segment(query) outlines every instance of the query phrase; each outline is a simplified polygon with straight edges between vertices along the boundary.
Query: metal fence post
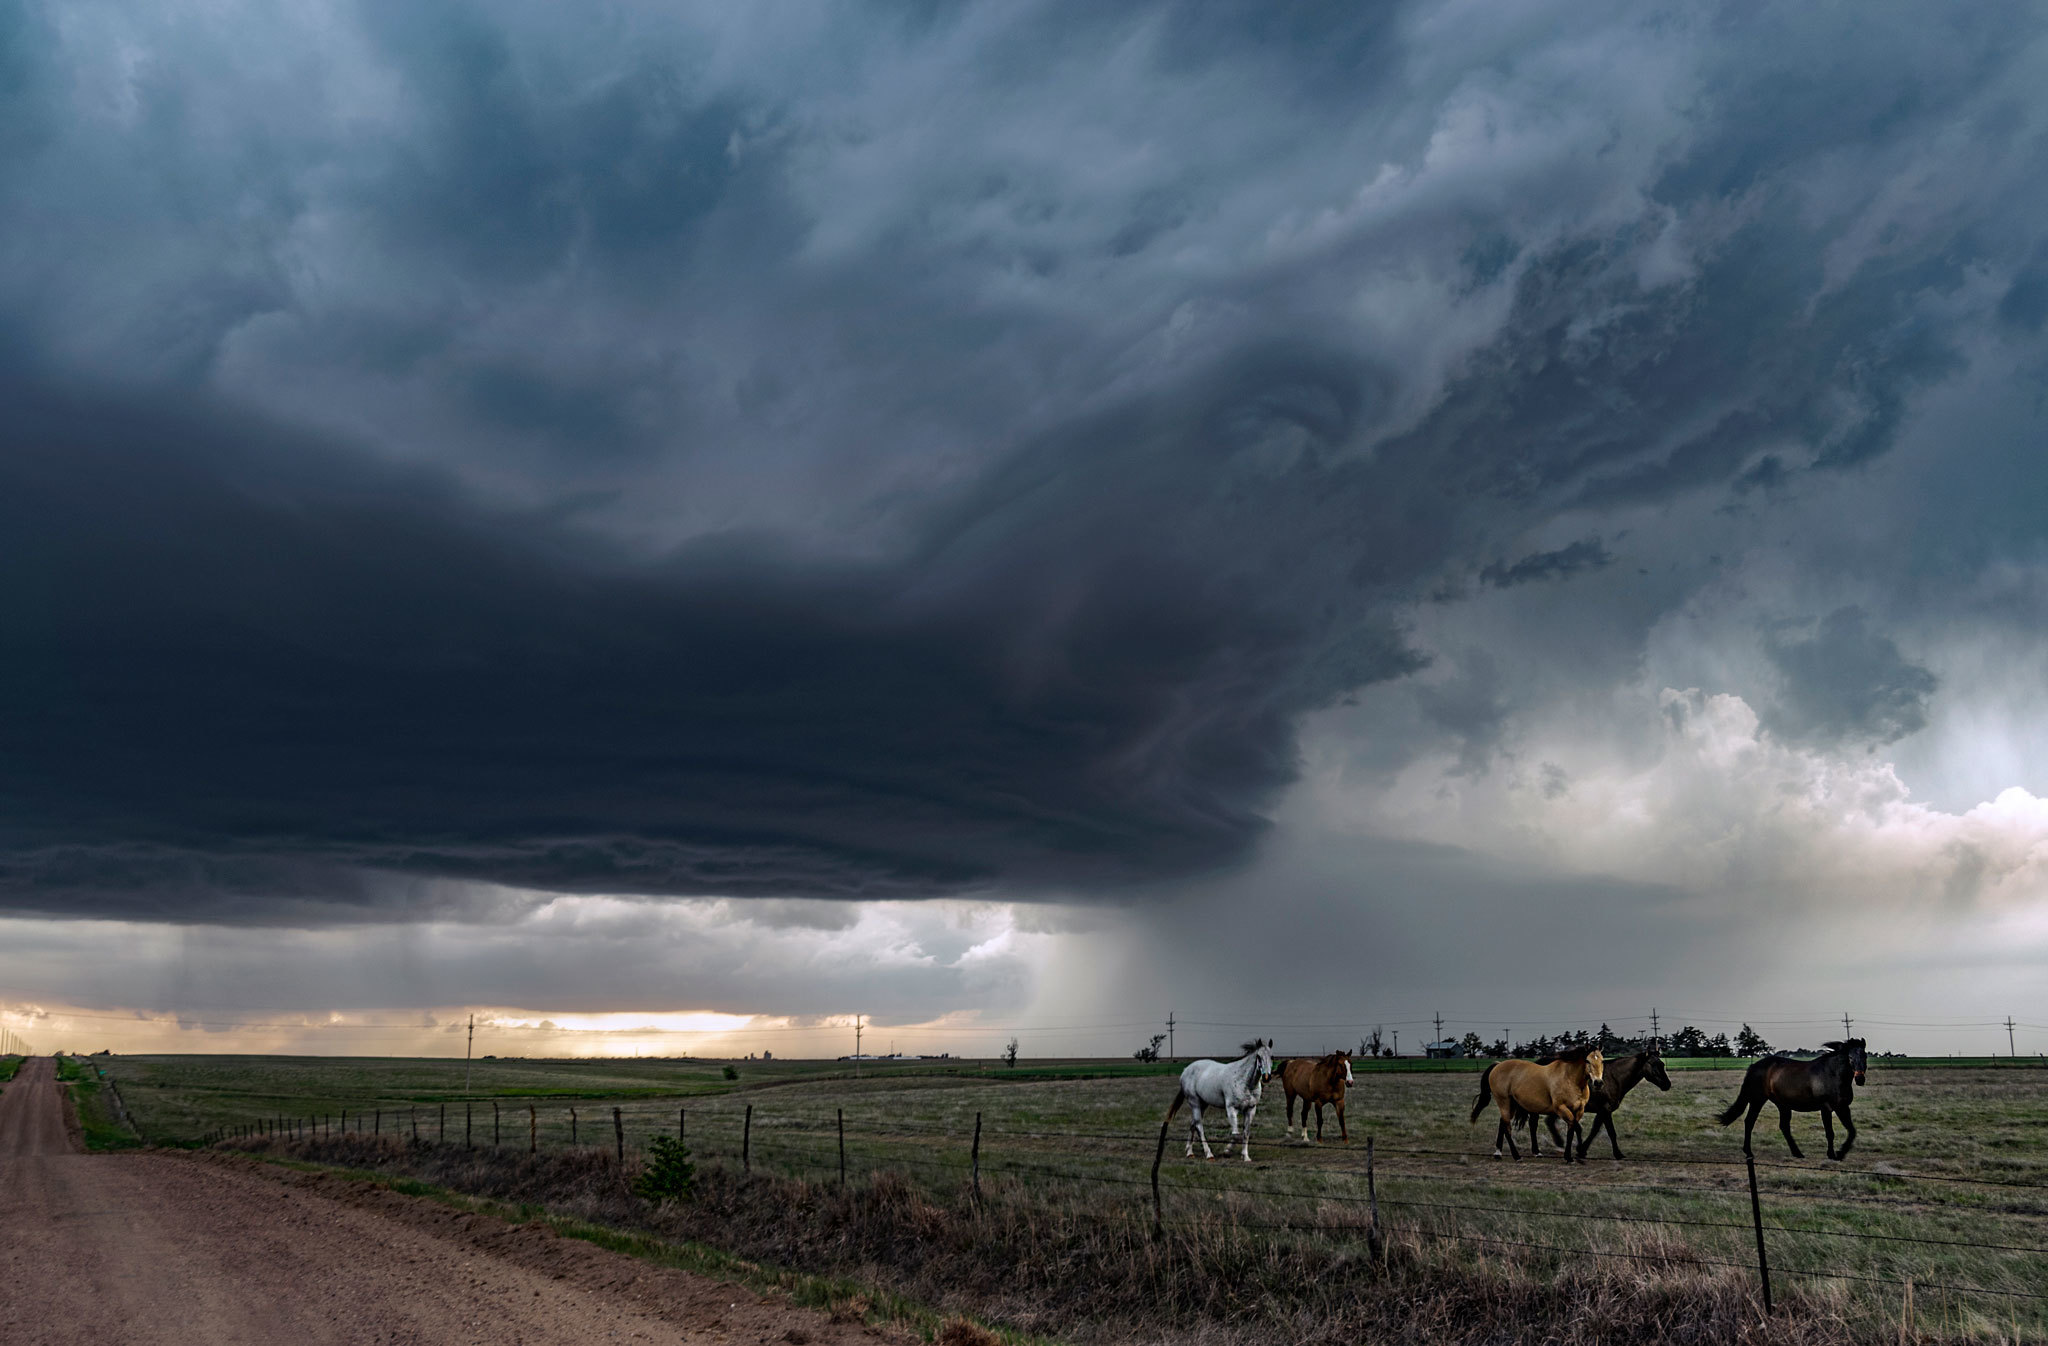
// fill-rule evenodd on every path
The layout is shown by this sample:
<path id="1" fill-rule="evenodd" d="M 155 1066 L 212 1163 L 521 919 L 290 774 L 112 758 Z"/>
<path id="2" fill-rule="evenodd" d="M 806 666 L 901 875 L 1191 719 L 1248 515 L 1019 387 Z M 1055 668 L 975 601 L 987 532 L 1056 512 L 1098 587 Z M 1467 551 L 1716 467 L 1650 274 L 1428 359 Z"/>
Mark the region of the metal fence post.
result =
<path id="1" fill-rule="evenodd" d="M 473 1102 L 465 1102 L 465 1149 L 473 1149 Z"/>
<path id="2" fill-rule="evenodd" d="M 493 1135 L 492 1144 L 494 1149 L 499 1148 L 501 1144 L 500 1111 L 500 1105 L 493 1100 Z"/>
<path id="3" fill-rule="evenodd" d="M 1745 1154 L 1757 1249 L 1757 1258 L 1766 1315 L 1774 1312 L 1761 1215 L 1756 1169 L 1753 1154 Z"/>
<path id="4" fill-rule="evenodd" d="M 684 1144 L 686 1139 L 686 1110 L 679 1107 L 678 1112 L 678 1145 Z"/>
<path id="5" fill-rule="evenodd" d="M 574 1106 L 570 1107 L 572 1127 L 572 1147 L 579 1143 L 579 1122 L 577 1110 Z"/>
<path id="6" fill-rule="evenodd" d="M 979 1153 L 982 1128 L 982 1114 L 978 1111 L 976 1116 L 971 1155 L 972 1179 L 973 1194 L 975 1201 L 979 1203 L 982 1195 L 981 1191 L 979 1161 Z"/>
<path id="7" fill-rule="evenodd" d="M 1376 1259 L 1383 1254 L 1383 1248 L 1376 1192 L 1374 1141 L 1372 1136 L 1368 1135 L 1366 1141 L 1366 1172 L 1368 1187 L 1369 1218 L 1368 1235 L 1369 1251 Z"/>
<path id="8" fill-rule="evenodd" d="M 743 1126 L 743 1172 L 751 1173 L 750 1154 L 750 1141 L 752 1105 L 747 1104 Z"/>
<path id="9" fill-rule="evenodd" d="M 843 1189 L 846 1183 L 846 1158 L 844 1138 L 844 1128 L 843 1109 L 837 1109 L 837 1118 L 838 1151 L 839 1171 L 839 1185 Z"/>
<path id="10" fill-rule="evenodd" d="M 616 1106 L 613 1108 L 617 1157 L 619 1165 L 623 1168 L 624 1156 L 624 1142 L 622 1113 L 620 1108 Z"/>
<path id="11" fill-rule="evenodd" d="M 529 1154 L 537 1154 L 537 1116 L 536 1105 L 529 1103 Z"/>
<path id="12" fill-rule="evenodd" d="M 1160 1190 L 1159 1174 L 1167 1141 L 1170 1118 L 1162 1120 L 1155 1157 L 1151 1170 L 1151 1184 L 1154 1206 L 1155 1221 L 1154 1234 L 1155 1238 L 1163 1236 L 1163 1209 Z"/>

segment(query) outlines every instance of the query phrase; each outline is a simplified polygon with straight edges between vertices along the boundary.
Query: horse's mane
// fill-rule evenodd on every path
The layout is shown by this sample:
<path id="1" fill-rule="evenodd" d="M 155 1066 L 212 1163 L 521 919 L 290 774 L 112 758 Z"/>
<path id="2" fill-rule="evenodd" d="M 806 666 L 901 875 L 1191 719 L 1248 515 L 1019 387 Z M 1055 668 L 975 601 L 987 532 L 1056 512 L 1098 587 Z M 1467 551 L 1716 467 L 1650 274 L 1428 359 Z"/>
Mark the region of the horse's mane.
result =
<path id="1" fill-rule="evenodd" d="M 1575 1062 L 1584 1062 L 1598 1047 L 1597 1042 L 1583 1046 L 1555 1052 L 1537 1064 L 1544 1064 L 1556 1061 Z"/>
<path id="2" fill-rule="evenodd" d="M 1851 1038 L 1844 1041 L 1831 1040 L 1822 1043 L 1823 1053 L 1828 1054 L 1841 1053 L 1866 1048 L 1865 1040 L 1858 1038 Z"/>

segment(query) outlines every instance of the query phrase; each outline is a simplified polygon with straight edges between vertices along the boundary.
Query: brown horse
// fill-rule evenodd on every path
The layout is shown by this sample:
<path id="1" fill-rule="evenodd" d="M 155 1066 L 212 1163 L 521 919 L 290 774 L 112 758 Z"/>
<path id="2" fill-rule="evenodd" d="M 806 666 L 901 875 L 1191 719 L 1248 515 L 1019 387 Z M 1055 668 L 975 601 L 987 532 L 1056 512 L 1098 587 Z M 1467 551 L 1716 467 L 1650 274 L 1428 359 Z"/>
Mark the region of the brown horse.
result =
<path id="1" fill-rule="evenodd" d="M 1615 1160 L 1622 1160 L 1612 1116 L 1633 1087 L 1646 1079 L 1661 1091 L 1669 1091 L 1672 1086 L 1657 1048 L 1653 1045 L 1645 1051 L 1606 1060 L 1599 1084 L 1589 1094 L 1587 1112 L 1595 1117 L 1594 1125 L 1584 1136 L 1579 1147 L 1579 1159 L 1583 1161 L 1592 1141 L 1604 1126 L 1609 1136 Z M 1553 1114 L 1546 1120 L 1555 1144 L 1561 1146 L 1565 1143 L 1558 1127 L 1557 1117 Z"/>
<path id="2" fill-rule="evenodd" d="M 1582 1138 L 1581 1122 L 1592 1088 L 1601 1081 L 1605 1065 L 1597 1047 L 1589 1045 L 1558 1054 L 1541 1064 L 1521 1059 L 1507 1059 L 1490 1065 L 1481 1076 L 1479 1095 L 1469 1118 L 1474 1123 L 1491 1100 L 1499 1111 L 1495 1158 L 1504 1140 L 1515 1160 L 1520 1158 L 1511 1125 L 1518 1116 L 1527 1116 L 1532 1157 L 1539 1155 L 1536 1116 L 1562 1117 L 1567 1127 L 1564 1155 L 1567 1164 L 1574 1159 L 1573 1143 Z"/>
<path id="3" fill-rule="evenodd" d="M 1808 1062 L 1772 1055 L 1750 1065 L 1737 1099 L 1718 1118 L 1725 1127 L 1747 1108 L 1743 1148 L 1745 1155 L 1752 1154 L 1750 1135 L 1766 1101 L 1777 1104 L 1781 1129 L 1793 1157 L 1804 1158 L 1789 1128 L 1792 1111 L 1820 1111 L 1830 1160 L 1845 1158 L 1857 1135 L 1850 1111 L 1854 1086 L 1865 1083 L 1866 1044 L 1863 1038 L 1824 1042 L 1825 1054 Z M 1831 1113 L 1839 1115 L 1848 1133 L 1838 1152 L 1835 1146 Z"/>
<path id="4" fill-rule="evenodd" d="M 1316 1113 L 1316 1142 L 1320 1141 L 1323 1123 L 1323 1109 L 1326 1104 L 1334 1104 L 1342 1141 L 1349 1143 L 1345 1115 L 1346 1089 L 1353 1081 L 1349 1052 L 1341 1050 L 1319 1058 L 1298 1058 L 1287 1061 L 1280 1072 L 1287 1101 L 1287 1136 L 1292 1136 L 1295 1100 L 1301 1099 L 1301 1121 L 1303 1140 L 1308 1141 L 1309 1106 L 1313 1103 Z"/>

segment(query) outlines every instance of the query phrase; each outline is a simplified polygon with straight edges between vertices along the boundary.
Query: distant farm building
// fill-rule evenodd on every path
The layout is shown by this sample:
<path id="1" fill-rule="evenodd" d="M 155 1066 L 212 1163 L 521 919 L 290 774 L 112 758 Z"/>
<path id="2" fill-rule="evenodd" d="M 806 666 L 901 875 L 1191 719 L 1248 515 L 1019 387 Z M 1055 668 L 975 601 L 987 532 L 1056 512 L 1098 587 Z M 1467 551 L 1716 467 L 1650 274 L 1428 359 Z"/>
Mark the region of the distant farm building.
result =
<path id="1" fill-rule="evenodd" d="M 1460 1043 L 1449 1038 L 1441 1041 L 1425 1044 L 1426 1057 L 1434 1059 L 1450 1059 L 1462 1057 L 1463 1053 Z"/>

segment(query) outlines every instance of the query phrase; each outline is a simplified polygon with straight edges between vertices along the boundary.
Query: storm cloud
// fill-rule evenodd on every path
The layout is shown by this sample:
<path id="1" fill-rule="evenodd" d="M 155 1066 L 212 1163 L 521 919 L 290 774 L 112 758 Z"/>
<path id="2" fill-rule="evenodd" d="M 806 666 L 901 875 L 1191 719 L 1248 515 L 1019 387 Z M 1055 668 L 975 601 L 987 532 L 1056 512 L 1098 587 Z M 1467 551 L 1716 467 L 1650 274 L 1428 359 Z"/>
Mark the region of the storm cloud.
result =
<path id="1" fill-rule="evenodd" d="M 1544 603 L 1586 584 L 1637 588 L 1585 615 L 1623 664 L 1712 578 L 1670 559 L 1858 476 L 1893 450 L 1925 398 L 1998 348 L 2038 362 L 2039 19 L 2028 11 L 1729 14 L 1673 24 L 1569 5 L 1486 23 L 1470 8 L 1047 6 L 636 11 L 364 2 L 270 12 L 0 3 L 5 199 L 0 201 L 0 608 L 0 902 L 18 911 L 247 923 L 492 916 L 500 890 L 854 900 L 988 892 L 1160 896 L 1160 881 L 1245 866 L 1300 772 L 1303 718 L 1418 674 L 1407 736 L 1482 774 L 1525 702 L 1484 631 L 1442 656 L 1425 609 Z M 1846 609 L 1773 646 L 1789 735 L 1884 744 L 1925 724 L 1938 682 Z M 1690 536 L 1640 528 L 1660 509 L 1709 520 Z"/>

